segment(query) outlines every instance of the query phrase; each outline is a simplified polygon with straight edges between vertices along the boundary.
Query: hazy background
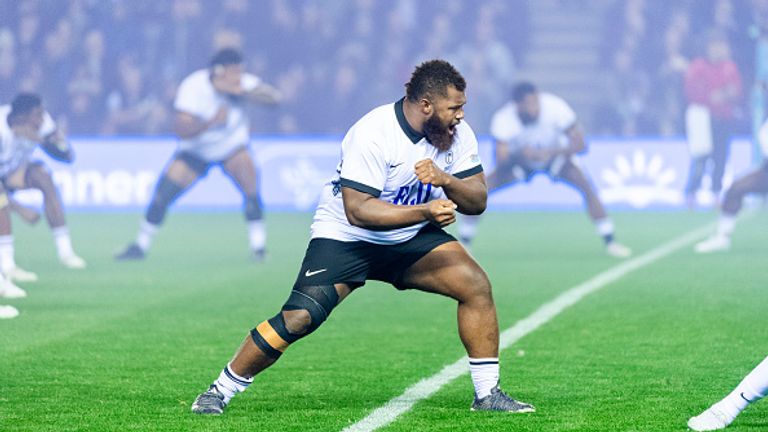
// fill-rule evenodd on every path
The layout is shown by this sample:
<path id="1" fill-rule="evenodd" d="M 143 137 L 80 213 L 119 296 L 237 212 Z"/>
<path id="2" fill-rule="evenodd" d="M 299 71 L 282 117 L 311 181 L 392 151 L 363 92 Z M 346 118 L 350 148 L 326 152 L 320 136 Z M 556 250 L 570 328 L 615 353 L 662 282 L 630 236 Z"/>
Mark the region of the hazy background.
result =
<path id="1" fill-rule="evenodd" d="M 415 64 L 437 56 L 453 62 L 468 80 L 467 118 L 478 133 L 487 133 L 491 114 L 505 101 L 514 82 L 525 77 L 571 102 L 591 136 L 679 136 L 683 131 L 682 119 L 685 103 L 681 79 L 690 60 L 703 53 L 705 36 L 714 30 L 726 32 L 745 84 L 743 115 L 746 132 L 754 103 L 749 96 L 760 62 L 755 55 L 760 25 L 768 13 L 765 0 L 510 0 L 463 1 L 459 0 L 338 0 L 316 1 L 263 0 L 0 0 L 0 102 L 5 103 L 19 90 L 40 92 L 51 112 L 75 135 L 149 135 L 170 133 L 172 101 L 180 79 L 205 65 L 216 48 L 235 46 L 244 51 L 249 69 L 280 88 L 288 99 L 275 109 L 257 108 L 252 111 L 254 133 L 283 134 L 343 133 L 356 119 L 374 106 L 398 99 Z"/>

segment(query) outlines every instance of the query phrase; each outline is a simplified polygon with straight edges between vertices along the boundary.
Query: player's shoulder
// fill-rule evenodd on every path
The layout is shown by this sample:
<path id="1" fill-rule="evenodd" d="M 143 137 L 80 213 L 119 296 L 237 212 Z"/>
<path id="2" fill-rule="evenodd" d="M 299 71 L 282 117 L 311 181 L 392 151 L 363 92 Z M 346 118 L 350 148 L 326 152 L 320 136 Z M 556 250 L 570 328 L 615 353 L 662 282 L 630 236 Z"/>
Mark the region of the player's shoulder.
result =
<path id="1" fill-rule="evenodd" d="M 490 131 L 492 136 L 498 140 L 507 140 L 511 139 L 521 131 L 522 127 L 517 112 L 517 107 L 515 103 L 510 101 L 496 111 L 492 117 Z"/>
<path id="2" fill-rule="evenodd" d="M 563 98 L 559 96 L 549 92 L 540 92 L 540 102 L 542 105 L 559 106 L 568 106 L 567 101 Z"/>
<path id="3" fill-rule="evenodd" d="M 568 102 L 562 97 L 549 93 L 541 93 L 540 98 L 542 115 L 548 118 L 557 119 L 565 117 L 568 118 L 575 116 L 572 108 Z"/>
<path id="4" fill-rule="evenodd" d="M 508 121 L 512 118 L 517 118 L 517 112 L 515 102 L 509 101 L 495 111 L 492 117 L 492 122 L 499 121 Z"/>
<path id="5" fill-rule="evenodd" d="M 359 133 L 377 135 L 384 134 L 386 130 L 390 127 L 393 121 L 396 121 L 396 117 L 393 103 L 377 106 L 371 110 L 354 123 L 350 130 Z"/>
<path id="6" fill-rule="evenodd" d="M 180 88 L 199 88 L 210 85 L 210 77 L 209 73 L 207 69 L 201 69 L 191 73 L 184 78 L 180 84 Z"/>

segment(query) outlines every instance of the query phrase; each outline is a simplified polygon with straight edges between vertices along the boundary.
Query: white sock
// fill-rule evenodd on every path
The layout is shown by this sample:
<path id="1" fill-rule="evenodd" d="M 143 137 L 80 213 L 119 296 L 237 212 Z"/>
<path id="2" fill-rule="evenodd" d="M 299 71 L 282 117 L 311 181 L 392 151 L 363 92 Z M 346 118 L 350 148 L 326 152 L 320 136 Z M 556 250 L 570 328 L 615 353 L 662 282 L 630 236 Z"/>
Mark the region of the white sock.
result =
<path id="1" fill-rule="evenodd" d="M 137 245 L 144 251 L 147 251 L 151 246 L 153 238 L 159 229 L 159 226 L 152 224 L 146 220 L 142 220 L 139 231 L 136 241 Z"/>
<path id="2" fill-rule="evenodd" d="M 724 237 L 730 237 L 735 229 L 736 220 L 736 216 L 732 215 L 722 214 L 718 220 L 717 229 L 717 235 Z"/>
<path id="3" fill-rule="evenodd" d="M 459 234 L 460 240 L 466 244 L 470 244 L 476 235 L 477 231 L 477 226 L 480 220 L 480 216 L 461 216 L 461 223 L 459 226 Z"/>
<path id="4" fill-rule="evenodd" d="M 713 406 L 718 409 L 730 417 L 731 420 L 750 404 L 764 397 L 768 394 L 768 357 L 766 357 L 759 365 L 752 370 L 728 396 Z"/>
<path id="5" fill-rule="evenodd" d="M 266 241 L 266 232 L 265 225 L 263 220 L 248 221 L 248 230 L 250 246 L 252 250 L 257 251 L 264 249 Z"/>
<path id="6" fill-rule="evenodd" d="M 227 404 L 234 395 L 245 390 L 252 382 L 254 378 L 247 379 L 240 376 L 233 372 L 229 363 L 222 371 L 217 380 L 213 383 L 219 391 L 224 397 L 224 403 Z"/>
<path id="7" fill-rule="evenodd" d="M 489 395 L 494 387 L 498 384 L 499 378 L 499 362 L 498 358 L 469 358 L 469 364 L 471 377 L 474 385 L 476 398 L 481 399 Z"/>
<path id="8" fill-rule="evenodd" d="M 72 247 L 71 240 L 67 226 L 61 226 L 53 229 L 52 228 L 52 232 L 56 246 L 59 258 L 63 258 L 68 257 L 74 255 L 74 251 Z"/>
<path id="9" fill-rule="evenodd" d="M 614 227 L 613 223 L 608 217 L 600 219 L 594 220 L 593 222 L 599 235 L 603 238 L 606 244 L 610 244 L 614 239 Z"/>
<path id="10" fill-rule="evenodd" d="M 6 272 L 16 267 L 14 255 L 14 239 L 12 235 L 5 235 L 0 237 L 0 270 Z"/>

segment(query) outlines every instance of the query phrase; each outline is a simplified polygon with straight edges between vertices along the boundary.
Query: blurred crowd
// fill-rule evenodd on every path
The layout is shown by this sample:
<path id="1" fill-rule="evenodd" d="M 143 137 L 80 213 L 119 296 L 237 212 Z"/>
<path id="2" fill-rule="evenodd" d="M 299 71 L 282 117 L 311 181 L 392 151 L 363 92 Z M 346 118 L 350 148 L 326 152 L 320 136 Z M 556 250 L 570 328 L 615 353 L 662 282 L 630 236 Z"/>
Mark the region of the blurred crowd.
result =
<path id="1" fill-rule="evenodd" d="M 714 38 L 721 38 L 726 42 L 727 57 L 736 64 L 744 88 L 733 114 L 741 120 L 742 130 L 747 131 L 749 123 L 749 94 L 755 79 L 755 41 L 760 34 L 768 16 L 768 3 L 764 0 L 684 0 L 668 1 L 627 0 L 615 2 L 606 14 L 601 57 L 607 76 L 605 81 L 608 88 L 595 116 L 600 122 L 594 126 L 597 133 L 627 136 L 640 135 L 679 135 L 684 133 L 684 113 L 690 96 L 685 93 L 687 73 L 690 79 L 691 67 L 697 59 L 706 59 L 709 55 L 707 43 Z"/>
<path id="2" fill-rule="evenodd" d="M 478 132 L 486 133 L 491 113 L 503 104 L 524 63 L 530 40 L 530 0 L 488 0 L 476 3 L 459 0 L 328 0 L 324 2 L 279 0 L 0 0 L 0 102 L 6 103 L 19 91 L 40 92 L 50 110 L 71 134 L 139 135 L 171 133 L 174 90 L 186 75 L 205 66 L 213 53 L 224 46 L 243 50 L 249 70 L 282 90 L 286 102 L 275 108 L 255 108 L 251 114 L 256 133 L 343 133 L 358 117 L 376 105 L 388 103 L 399 96 L 415 64 L 431 58 L 442 57 L 455 64 L 468 80 L 468 120 Z M 684 76 L 693 59 L 704 55 L 706 35 L 716 30 L 725 34 L 746 88 L 740 115 L 746 116 L 749 87 L 753 81 L 755 24 L 768 15 L 767 0 L 676 0 L 672 2 L 643 0 L 593 0 L 607 4 L 601 51 L 603 79 L 595 85 L 604 85 L 589 132 L 594 135 L 681 135 L 685 105 Z"/>
<path id="3" fill-rule="evenodd" d="M 177 85 L 186 75 L 205 66 L 213 53 L 223 47 L 235 47 L 244 51 L 247 69 L 282 90 L 286 102 L 276 108 L 255 109 L 252 114 L 254 129 L 260 133 L 342 133 L 361 115 L 378 104 L 390 103 L 400 95 L 416 62 L 437 57 L 450 58 L 469 80 L 473 106 L 487 108 L 474 114 L 480 119 L 504 101 L 498 89 L 510 87 L 526 43 L 526 1 L 489 0 L 478 6 L 461 0 L 331 0 L 322 2 L 281 0 L 0 0 L 0 101 L 7 103 L 17 91 L 40 92 L 50 110 L 71 134 L 163 134 L 171 132 L 172 102 Z"/>

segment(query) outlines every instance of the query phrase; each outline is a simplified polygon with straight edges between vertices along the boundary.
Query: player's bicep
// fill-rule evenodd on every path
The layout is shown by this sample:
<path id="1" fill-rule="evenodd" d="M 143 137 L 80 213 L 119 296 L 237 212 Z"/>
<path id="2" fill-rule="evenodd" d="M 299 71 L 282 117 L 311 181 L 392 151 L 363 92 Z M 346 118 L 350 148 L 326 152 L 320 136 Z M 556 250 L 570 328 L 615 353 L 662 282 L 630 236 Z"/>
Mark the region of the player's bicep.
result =
<path id="1" fill-rule="evenodd" d="M 177 134 L 182 137 L 188 137 L 196 134 L 203 128 L 204 122 L 198 117 L 188 112 L 182 111 L 177 111 L 174 120 L 174 129 Z"/>
<path id="2" fill-rule="evenodd" d="M 585 139 L 583 130 L 580 125 L 576 122 L 569 127 L 565 130 L 565 135 L 568 137 L 569 143 L 573 152 L 576 153 L 583 151 L 586 147 Z"/>
<path id="3" fill-rule="evenodd" d="M 376 143 L 375 139 L 366 135 L 353 132 L 347 136 L 342 144 L 342 163 L 340 175 L 341 186 L 351 188 L 378 197 L 384 189 L 389 167 L 384 150 Z"/>
<path id="4" fill-rule="evenodd" d="M 349 223 L 355 226 L 359 226 L 363 224 L 363 221 L 367 212 L 365 206 L 369 205 L 371 201 L 369 200 L 378 200 L 375 196 L 371 194 L 352 187 L 342 186 L 342 198 L 344 206 L 345 214 Z"/>

